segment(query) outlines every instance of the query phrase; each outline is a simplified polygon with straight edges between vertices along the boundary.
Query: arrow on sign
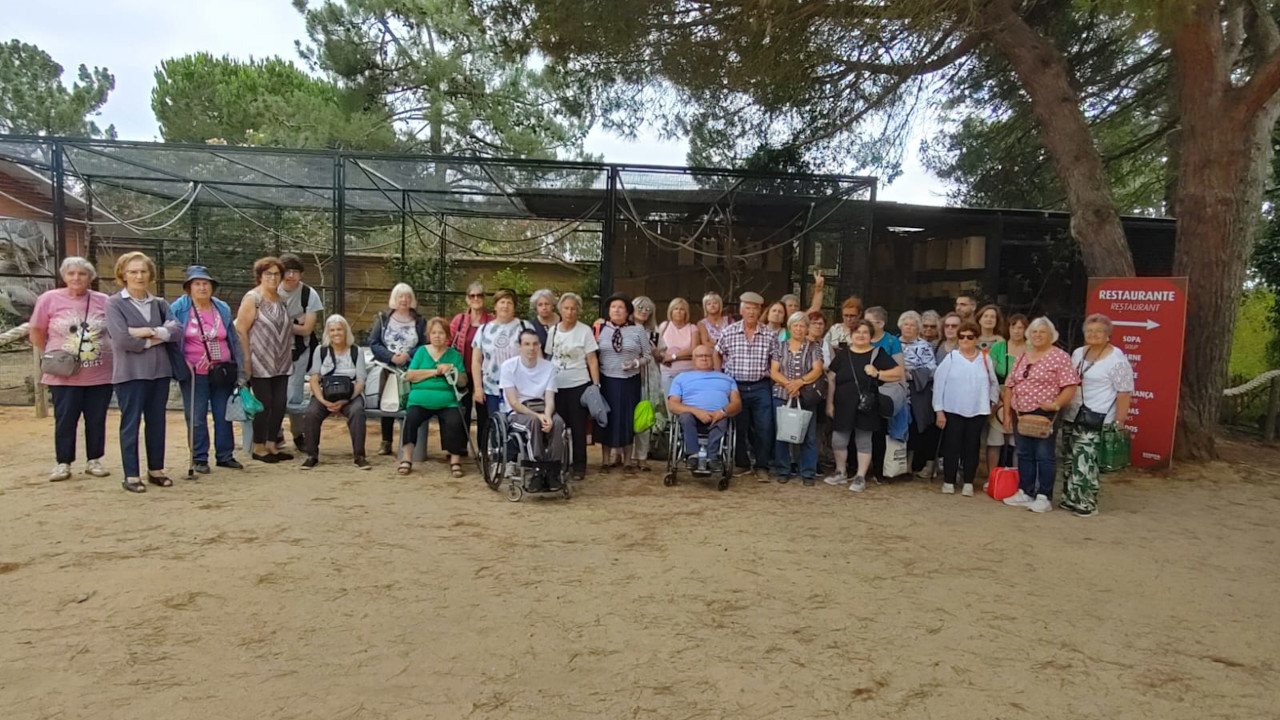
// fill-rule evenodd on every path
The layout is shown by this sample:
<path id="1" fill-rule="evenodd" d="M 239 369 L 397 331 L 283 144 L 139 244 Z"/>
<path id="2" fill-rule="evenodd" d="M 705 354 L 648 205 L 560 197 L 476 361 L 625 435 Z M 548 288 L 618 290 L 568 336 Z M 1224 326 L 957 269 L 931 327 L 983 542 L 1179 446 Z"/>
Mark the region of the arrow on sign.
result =
<path id="1" fill-rule="evenodd" d="M 1113 321 L 1112 325 L 1119 326 L 1128 326 L 1144 328 L 1147 330 L 1152 330 L 1161 326 L 1150 318 L 1145 321 Z"/>

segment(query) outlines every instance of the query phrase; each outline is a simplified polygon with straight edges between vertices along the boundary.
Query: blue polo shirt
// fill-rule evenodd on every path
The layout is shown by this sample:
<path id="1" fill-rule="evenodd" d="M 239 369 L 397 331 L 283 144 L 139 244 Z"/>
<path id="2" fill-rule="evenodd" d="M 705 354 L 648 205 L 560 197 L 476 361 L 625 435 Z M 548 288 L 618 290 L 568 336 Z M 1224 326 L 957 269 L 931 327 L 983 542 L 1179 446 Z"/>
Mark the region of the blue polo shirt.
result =
<path id="1" fill-rule="evenodd" d="M 679 374 L 673 379 L 668 392 L 668 397 L 680 397 L 683 403 L 692 407 L 707 411 L 723 410 L 729 403 L 731 392 L 738 389 L 736 381 L 724 372 L 689 370 Z"/>

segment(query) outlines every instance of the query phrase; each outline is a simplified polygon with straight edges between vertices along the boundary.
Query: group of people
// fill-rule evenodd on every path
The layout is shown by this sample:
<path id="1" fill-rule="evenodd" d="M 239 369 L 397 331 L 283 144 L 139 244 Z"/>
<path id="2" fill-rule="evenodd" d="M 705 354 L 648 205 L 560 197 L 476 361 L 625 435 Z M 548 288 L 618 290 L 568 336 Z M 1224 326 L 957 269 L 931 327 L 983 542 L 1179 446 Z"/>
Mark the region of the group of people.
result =
<path id="1" fill-rule="evenodd" d="M 831 466 L 825 483 L 863 492 L 869 479 L 885 476 L 885 447 L 907 448 L 910 471 L 922 479 L 942 474 L 941 492 L 971 496 L 981 463 L 993 467 L 1015 447 L 1021 489 L 1004 503 L 1042 512 L 1051 509 L 1057 468 L 1063 466 L 1061 506 L 1083 516 L 1097 512 L 1100 432 L 1126 425 L 1134 374 L 1123 352 L 1109 343 L 1111 321 L 1092 315 L 1085 322 L 1085 345 L 1070 355 L 1055 345 L 1059 335 L 1049 319 L 1011 316 L 968 295 L 957 298 L 953 313 L 901 312 L 897 336 L 887 331 L 888 313 L 850 296 L 829 328 L 822 310 L 823 277 L 815 272 L 814 297 L 806 309 L 794 294 L 769 303 L 755 291 L 739 295 L 735 320 L 717 292 L 704 294 L 698 321 L 687 299 L 671 298 L 659 323 L 653 299 L 615 294 L 603 303 L 605 317 L 587 324 L 580 295 L 539 290 L 528 299 L 528 317 L 521 317 L 515 293 L 501 289 L 490 296 L 478 281 L 466 290 L 467 309 L 450 319 L 420 315 L 412 287 L 397 283 L 360 347 L 348 319 L 336 314 L 324 318 L 321 294 L 303 282 L 304 266 L 296 255 L 261 258 L 253 266 L 255 284 L 234 311 L 217 294 L 219 283 L 203 266 L 188 267 L 181 296 L 171 303 L 150 293 L 156 264 L 141 252 L 119 257 L 114 274 L 122 289 L 109 296 L 90 289 L 97 272 L 86 258 L 68 257 L 59 270 L 65 285 L 41 295 L 31 318 L 31 340 L 42 351 L 43 381 L 52 391 L 55 425 L 55 482 L 69 478 L 83 421 L 87 474 L 104 477 L 105 417 L 113 393 L 120 407 L 119 438 L 126 491 L 145 492 L 148 484 L 166 488 L 164 411 L 172 381 L 177 379 L 188 424 L 194 473 L 211 474 L 209 426 L 213 425 L 213 466 L 241 470 L 227 405 L 245 387 L 263 407 L 252 417 L 251 459 L 270 464 L 294 460 L 283 435 L 286 416 L 302 470 L 317 466 L 323 423 L 332 416 L 347 422 L 355 468 L 371 468 L 365 453 L 368 392 L 402 392 L 401 412 L 382 416 L 380 454 L 397 456 L 396 473 L 409 475 L 421 426 L 435 418 L 453 477 L 462 477 L 471 423 L 480 439 L 497 412 L 528 429 L 536 454 L 561 458 L 561 438 L 568 434 L 573 477 L 585 477 L 589 439 L 602 447 L 601 472 L 643 473 L 665 423 L 677 422 L 691 468 L 705 470 L 716 461 L 731 418 L 736 418 L 738 465 L 762 481 L 816 483 L 822 464 Z M 774 425 L 783 407 L 807 410 L 807 427 L 781 441 Z M 139 430 L 145 440 L 146 474 L 139 469 Z M 408 388 L 392 390 L 392 377 Z"/>

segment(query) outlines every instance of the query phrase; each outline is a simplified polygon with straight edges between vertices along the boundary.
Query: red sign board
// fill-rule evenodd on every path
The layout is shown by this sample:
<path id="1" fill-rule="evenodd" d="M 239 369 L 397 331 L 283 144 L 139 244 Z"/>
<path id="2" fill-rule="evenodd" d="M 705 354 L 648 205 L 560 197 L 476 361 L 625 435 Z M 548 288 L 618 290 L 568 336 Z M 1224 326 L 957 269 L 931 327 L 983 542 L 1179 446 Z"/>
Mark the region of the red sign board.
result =
<path id="1" fill-rule="evenodd" d="M 1087 314 L 1100 313 L 1109 317 L 1114 325 L 1110 342 L 1126 354 L 1136 374 L 1128 426 L 1132 437 L 1131 463 L 1136 467 L 1164 467 L 1170 463 L 1178 406 L 1185 325 L 1187 278 L 1091 278 L 1088 287 Z"/>

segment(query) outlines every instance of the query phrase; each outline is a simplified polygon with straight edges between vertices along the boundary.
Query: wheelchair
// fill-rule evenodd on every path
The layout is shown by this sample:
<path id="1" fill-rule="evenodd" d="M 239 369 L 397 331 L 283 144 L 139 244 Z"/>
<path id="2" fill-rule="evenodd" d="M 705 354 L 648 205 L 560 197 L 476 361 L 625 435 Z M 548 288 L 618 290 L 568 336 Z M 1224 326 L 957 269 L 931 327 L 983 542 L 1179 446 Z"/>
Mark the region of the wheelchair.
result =
<path id="1" fill-rule="evenodd" d="M 709 457 L 707 467 L 703 468 L 690 468 L 682 437 L 682 430 L 679 418 L 673 415 L 668 422 L 668 436 L 669 448 L 667 466 L 663 481 L 664 486 L 673 486 L 677 484 L 678 474 L 681 469 L 691 473 L 694 478 L 708 478 L 719 475 L 716 487 L 720 492 L 728 489 L 733 473 L 736 444 L 736 417 L 730 417 L 725 435 L 721 442 L 720 451 L 716 457 Z M 708 439 L 708 433 L 700 432 L 698 436 L 699 447 L 704 447 Z"/>
<path id="2" fill-rule="evenodd" d="M 481 469 L 486 483 L 492 490 L 500 492 L 505 488 L 507 499 L 512 502 L 519 502 L 525 494 L 560 494 L 566 499 L 572 497 L 572 447 L 569 428 L 565 427 L 563 441 L 564 453 L 561 459 L 550 461 L 533 460 L 529 431 L 524 426 L 509 422 L 505 411 L 490 415 L 487 436 L 479 454 Z"/>

